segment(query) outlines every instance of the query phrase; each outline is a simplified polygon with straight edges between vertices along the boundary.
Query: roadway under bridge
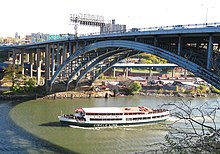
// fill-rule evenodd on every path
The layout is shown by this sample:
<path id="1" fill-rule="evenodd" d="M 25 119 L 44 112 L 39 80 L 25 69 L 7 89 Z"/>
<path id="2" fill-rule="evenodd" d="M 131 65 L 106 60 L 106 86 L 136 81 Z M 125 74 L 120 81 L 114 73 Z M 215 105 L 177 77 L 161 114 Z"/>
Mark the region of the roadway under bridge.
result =
<path id="1" fill-rule="evenodd" d="M 43 42 L 39 42 L 23 45 L 6 47 L 7 50 L 11 50 L 11 56 L 14 65 L 21 65 L 23 69 L 21 73 L 36 77 L 38 84 L 45 84 L 46 90 L 49 91 L 53 90 L 53 85 L 63 83 L 67 90 L 71 84 L 75 87 L 83 80 L 87 80 L 89 84 L 93 83 L 99 76 L 121 60 L 135 55 L 144 52 L 155 55 L 186 69 L 203 79 L 217 88 L 220 89 L 220 23 L 215 23 L 213 24 L 205 24 L 185 25 L 157 27 L 152 27 L 144 29 L 138 29 L 134 31 L 120 32 L 101 34 L 87 35 L 76 37 L 71 37 L 64 39 L 51 40 Z M 0 50 L 5 50 L 5 47 L 0 47 Z"/>

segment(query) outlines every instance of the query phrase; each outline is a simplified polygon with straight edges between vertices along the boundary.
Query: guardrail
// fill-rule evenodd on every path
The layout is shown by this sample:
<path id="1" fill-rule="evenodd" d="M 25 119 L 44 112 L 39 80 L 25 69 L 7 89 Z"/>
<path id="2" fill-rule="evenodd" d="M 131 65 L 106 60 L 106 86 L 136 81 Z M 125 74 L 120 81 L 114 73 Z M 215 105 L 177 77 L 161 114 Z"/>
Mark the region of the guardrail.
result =
<path id="1" fill-rule="evenodd" d="M 112 31 L 104 33 L 103 31 L 102 33 L 98 32 L 94 33 L 86 34 L 79 35 L 79 37 L 84 36 L 102 35 L 111 34 L 123 33 L 136 32 L 153 31 L 162 30 L 167 30 L 184 29 L 189 29 L 198 28 L 219 27 L 220 29 L 220 22 L 214 22 L 216 23 L 211 23 L 195 24 L 178 25 L 164 26 L 154 27 L 140 28 L 136 28 L 128 29 L 124 31 Z"/>
<path id="2" fill-rule="evenodd" d="M 125 30 L 117 31 L 101 32 L 102 33 L 98 32 L 87 34 L 82 34 L 77 37 L 81 38 L 79 37 L 92 36 L 103 35 L 120 34 L 124 33 L 139 32 L 155 31 L 162 30 L 160 31 L 164 30 L 168 30 L 183 29 L 189 29 L 198 28 L 219 27 L 220 29 L 220 22 L 216 22 L 214 23 L 210 23 L 194 24 L 179 25 L 163 26 L 155 27 L 139 28 L 134 28 Z M 72 37 L 68 37 L 71 38 L 75 38 L 74 34 Z"/>
<path id="3" fill-rule="evenodd" d="M 62 34 L 62 37 L 58 38 L 60 37 L 51 38 L 47 40 L 38 42 L 33 42 L 29 44 L 44 42 L 42 43 L 44 43 L 48 41 L 64 40 L 69 39 L 73 39 L 78 37 L 78 38 L 82 37 L 91 36 L 106 35 L 104 36 L 115 34 L 130 33 L 139 32 L 156 31 L 170 30 L 181 29 L 189 29 L 198 28 L 219 27 L 220 29 L 220 22 L 214 22 L 216 23 L 211 23 L 193 24 L 179 25 L 163 26 L 155 27 L 139 28 L 135 28 L 119 31 L 118 31 L 100 32 L 102 33 L 98 32 L 87 34 L 81 34 L 76 37 L 75 35 L 71 34 L 65 34 L 67 35 Z M 0 45 L 0 47 L 4 47 L 2 46 Z"/>

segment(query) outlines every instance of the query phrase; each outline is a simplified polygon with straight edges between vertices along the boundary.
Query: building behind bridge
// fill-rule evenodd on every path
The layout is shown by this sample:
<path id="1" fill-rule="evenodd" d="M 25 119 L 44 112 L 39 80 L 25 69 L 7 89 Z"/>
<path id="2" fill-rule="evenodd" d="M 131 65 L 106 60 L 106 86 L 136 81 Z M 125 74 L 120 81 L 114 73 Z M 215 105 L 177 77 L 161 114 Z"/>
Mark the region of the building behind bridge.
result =
<path id="1" fill-rule="evenodd" d="M 112 22 L 110 23 L 105 24 L 105 26 L 101 26 L 100 28 L 100 32 L 101 34 L 106 33 L 121 32 L 126 32 L 126 25 L 117 24 L 115 23 L 115 19 L 112 19 Z"/>

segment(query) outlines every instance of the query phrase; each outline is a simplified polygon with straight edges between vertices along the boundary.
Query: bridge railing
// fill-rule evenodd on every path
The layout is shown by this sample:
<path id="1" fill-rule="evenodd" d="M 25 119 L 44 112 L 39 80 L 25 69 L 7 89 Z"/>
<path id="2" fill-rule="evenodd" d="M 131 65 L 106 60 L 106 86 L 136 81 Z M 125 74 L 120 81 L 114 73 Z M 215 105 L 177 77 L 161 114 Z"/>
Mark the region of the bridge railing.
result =
<path id="1" fill-rule="evenodd" d="M 220 29 L 220 23 L 216 23 L 218 22 L 214 23 L 210 23 L 196 24 L 178 25 L 164 26 L 156 27 L 141 28 L 137 30 L 141 31 L 145 31 L 160 30 L 165 30 L 180 29 L 186 29 L 199 28 L 214 27 L 219 27 Z M 131 29 L 130 31 L 132 31 Z"/>
<path id="2" fill-rule="evenodd" d="M 179 25 L 163 26 L 155 27 L 139 28 L 134 28 L 125 30 L 117 31 L 101 32 L 101 33 L 99 32 L 87 34 L 82 34 L 78 36 L 80 37 L 89 36 L 104 35 L 108 35 L 124 33 L 139 32 L 150 31 L 167 30 L 184 29 L 202 28 L 219 27 L 220 29 L 220 22 L 216 22 L 214 23 L 210 23 L 194 24 Z"/>
<path id="3" fill-rule="evenodd" d="M 139 28 L 135 28 L 124 30 L 117 31 L 99 32 L 92 33 L 86 34 L 82 34 L 78 35 L 79 39 L 81 37 L 103 36 L 114 35 L 128 33 L 140 32 L 155 31 L 171 30 L 184 29 L 202 28 L 211 27 L 219 27 L 220 29 L 220 22 L 214 22 L 216 23 L 211 23 L 193 24 L 179 25 L 163 26 L 155 27 Z M 75 39 L 77 37 L 74 35 L 62 35 L 62 37 L 51 37 L 49 40 L 49 41 L 58 40 Z"/>
<path id="4" fill-rule="evenodd" d="M 98 32 L 87 34 L 81 34 L 78 36 L 79 38 L 82 37 L 82 38 L 84 37 L 101 36 L 115 35 L 125 33 L 145 32 L 150 31 L 156 31 L 173 30 L 177 30 L 200 28 L 204 28 L 219 27 L 220 29 L 220 22 L 214 22 L 216 23 L 211 23 L 193 24 L 180 25 L 162 26 L 156 27 L 138 28 L 134 28 L 125 30 L 117 31 L 102 32 Z M 50 42 L 61 40 L 74 39 L 76 39 L 76 36 L 74 35 L 65 35 L 65 37 L 58 37 L 52 38 L 46 41 L 42 41 L 45 43 L 49 41 Z M 28 44 L 42 43 L 42 42 L 34 42 Z M 0 44 L 0 48 L 5 48 L 5 46 L 1 45 Z"/>

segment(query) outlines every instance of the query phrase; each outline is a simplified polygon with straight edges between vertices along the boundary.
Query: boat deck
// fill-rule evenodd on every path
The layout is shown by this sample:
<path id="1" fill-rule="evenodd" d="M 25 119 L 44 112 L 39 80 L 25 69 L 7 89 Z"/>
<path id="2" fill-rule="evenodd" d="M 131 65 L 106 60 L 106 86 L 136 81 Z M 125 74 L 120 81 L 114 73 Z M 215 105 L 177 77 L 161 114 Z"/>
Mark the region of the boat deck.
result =
<path id="1" fill-rule="evenodd" d="M 161 109 L 156 109 L 158 110 L 151 109 L 147 107 L 143 106 L 138 106 L 140 107 L 104 107 L 88 108 L 82 108 L 82 110 L 86 113 L 124 113 L 141 112 L 156 113 L 163 112 L 167 110 Z"/>

